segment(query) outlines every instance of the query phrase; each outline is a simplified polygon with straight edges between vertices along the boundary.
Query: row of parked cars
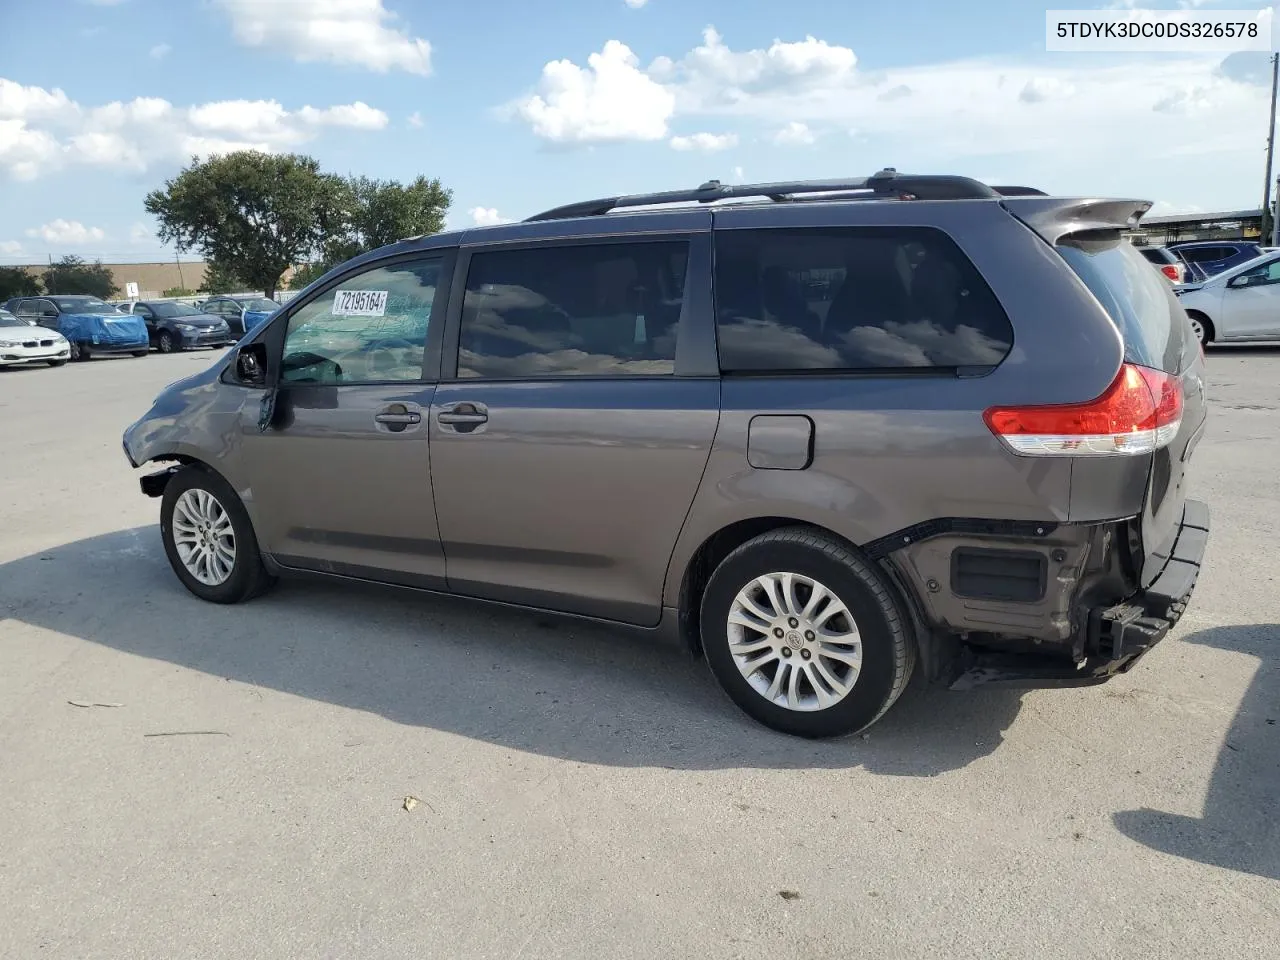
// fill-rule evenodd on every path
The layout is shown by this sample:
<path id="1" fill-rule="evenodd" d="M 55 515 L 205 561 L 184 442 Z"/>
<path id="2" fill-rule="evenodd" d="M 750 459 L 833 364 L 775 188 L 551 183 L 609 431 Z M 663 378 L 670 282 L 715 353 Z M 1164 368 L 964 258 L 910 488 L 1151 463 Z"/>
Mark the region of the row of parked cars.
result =
<path id="1" fill-rule="evenodd" d="M 1174 284 L 1173 291 L 1179 298 L 1201 343 L 1258 341 L 1280 339 L 1280 248 L 1266 247 L 1244 240 L 1179 241 L 1162 247 L 1139 247 L 1140 252 Z"/>
<path id="2" fill-rule="evenodd" d="M 70 360 L 86 360 L 95 355 L 129 354 L 145 358 L 152 347 L 166 353 L 197 347 L 222 347 L 239 341 L 280 307 L 274 300 L 255 296 L 218 296 L 193 303 L 174 300 L 137 300 L 113 304 L 96 297 L 81 295 L 10 298 L 0 309 L 0 366 L 43 364 L 58 367 Z"/>

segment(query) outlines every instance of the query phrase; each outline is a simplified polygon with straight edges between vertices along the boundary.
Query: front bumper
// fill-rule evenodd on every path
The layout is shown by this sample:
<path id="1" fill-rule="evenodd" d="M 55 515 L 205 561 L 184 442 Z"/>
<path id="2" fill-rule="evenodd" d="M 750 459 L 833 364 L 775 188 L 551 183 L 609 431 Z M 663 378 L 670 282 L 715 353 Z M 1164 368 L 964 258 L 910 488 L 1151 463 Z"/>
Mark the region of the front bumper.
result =
<path id="1" fill-rule="evenodd" d="M 1165 637 L 1184 612 L 1195 588 L 1208 538 L 1210 517 L 1206 503 L 1187 499 L 1178 535 L 1169 562 L 1151 586 L 1115 605 L 1094 607 L 1088 614 L 1084 648 L 1088 654 L 1078 663 L 1056 658 L 965 649 L 950 683 L 951 690 L 963 690 L 990 683 L 1027 688 L 1081 686 L 1103 683 L 1118 674 L 1127 672 L 1148 652 Z"/>
<path id="2" fill-rule="evenodd" d="M 81 347 L 94 355 L 131 353 L 149 349 L 149 341 L 121 343 L 93 342 L 85 343 L 81 341 Z"/>
<path id="3" fill-rule="evenodd" d="M 12 347 L 8 346 L 0 347 L 0 365 L 8 366 L 30 363 L 45 363 L 55 360 L 64 360 L 69 358 L 70 348 L 68 343 L 64 342 L 59 345 L 29 347 L 23 346 Z"/>

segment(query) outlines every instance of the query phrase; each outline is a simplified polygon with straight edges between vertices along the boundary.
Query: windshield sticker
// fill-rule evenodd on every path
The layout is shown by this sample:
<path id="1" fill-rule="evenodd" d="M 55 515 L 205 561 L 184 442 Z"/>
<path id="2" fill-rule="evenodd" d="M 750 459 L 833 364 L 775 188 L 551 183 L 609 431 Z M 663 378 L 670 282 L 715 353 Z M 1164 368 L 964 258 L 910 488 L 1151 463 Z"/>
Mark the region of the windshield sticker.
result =
<path id="1" fill-rule="evenodd" d="M 331 313 L 335 316 L 349 316 L 380 317 L 385 315 L 388 291 L 366 290 L 339 290 L 335 292 Z"/>

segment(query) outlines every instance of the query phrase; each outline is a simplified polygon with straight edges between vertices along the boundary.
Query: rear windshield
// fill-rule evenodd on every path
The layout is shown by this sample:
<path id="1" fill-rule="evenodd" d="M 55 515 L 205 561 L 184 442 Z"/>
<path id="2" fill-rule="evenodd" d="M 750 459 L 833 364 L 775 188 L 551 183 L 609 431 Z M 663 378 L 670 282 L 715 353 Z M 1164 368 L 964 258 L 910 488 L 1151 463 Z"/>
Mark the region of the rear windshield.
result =
<path id="1" fill-rule="evenodd" d="M 1130 243 L 1114 234 L 1075 234 L 1058 241 L 1057 250 L 1097 298 L 1119 328 L 1125 343 L 1125 356 L 1128 361 L 1172 373 L 1180 371 L 1187 327 L 1184 313 L 1167 281 Z"/>

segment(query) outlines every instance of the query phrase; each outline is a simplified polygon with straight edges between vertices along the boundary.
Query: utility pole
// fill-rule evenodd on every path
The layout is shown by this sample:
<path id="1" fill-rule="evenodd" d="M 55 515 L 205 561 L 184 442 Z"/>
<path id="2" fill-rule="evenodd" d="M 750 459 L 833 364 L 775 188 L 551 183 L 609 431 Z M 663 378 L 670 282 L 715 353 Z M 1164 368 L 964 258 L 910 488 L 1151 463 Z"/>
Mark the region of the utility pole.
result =
<path id="1" fill-rule="evenodd" d="M 56 286 L 56 274 L 53 267 L 52 253 L 48 253 L 49 266 L 50 268 L 48 274 L 51 289 L 47 292 L 51 294 L 56 294 L 56 289 L 52 289 Z"/>
<path id="2" fill-rule="evenodd" d="M 1277 106 L 1277 82 L 1280 78 L 1280 53 L 1273 53 L 1271 57 L 1272 75 L 1272 81 L 1270 105 L 1269 128 L 1267 147 L 1266 172 L 1264 180 L 1264 194 L 1262 208 L 1264 216 L 1271 207 L 1270 201 L 1275 139 L 1276 112 Z M 1275 217 L 1273 213 L 1273 234 Z M 1280 208 L 1275 212 L 1280 213 Z"/>
<path id="3" fill-rule="evenodd" d="M 175 263 L 178 269 L 180 282 L 179 286 L 185 290 L 185 283 L 183 278 L 181 265 L 180 263 L 178 250 L 175 245 Z"/>

